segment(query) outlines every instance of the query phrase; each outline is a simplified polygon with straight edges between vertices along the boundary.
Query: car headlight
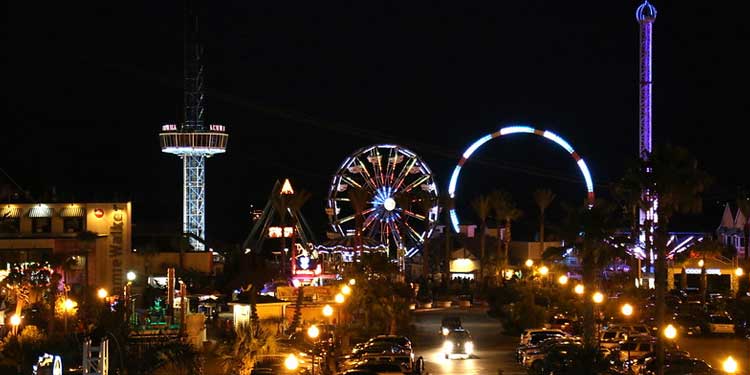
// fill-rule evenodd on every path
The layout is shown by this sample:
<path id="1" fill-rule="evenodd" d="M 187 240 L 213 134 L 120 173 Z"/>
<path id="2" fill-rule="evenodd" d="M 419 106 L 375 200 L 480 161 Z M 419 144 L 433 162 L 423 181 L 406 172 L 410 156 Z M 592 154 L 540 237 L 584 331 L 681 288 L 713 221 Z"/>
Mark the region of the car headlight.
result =
<path id="1" fill-rule="evenodd" d="M 472 354 L 474 349 L 474 345 L 473 342 L 469 341 L 464 344 L 464 346 L 466 354 Z"/>
<path id="2" fill-rule="evenodd" d="M 452 353 L 454 348 L 454 344 L 452 341 L 446 340 L 443 345 L 443 352 L 448 354 Z"/>
<path id="3" fill-rule="evenodd" d="M 446 336 L 449 334 L 449 329 L 444 327 L 442 329 L 442 333 L 445 337 Z"/>

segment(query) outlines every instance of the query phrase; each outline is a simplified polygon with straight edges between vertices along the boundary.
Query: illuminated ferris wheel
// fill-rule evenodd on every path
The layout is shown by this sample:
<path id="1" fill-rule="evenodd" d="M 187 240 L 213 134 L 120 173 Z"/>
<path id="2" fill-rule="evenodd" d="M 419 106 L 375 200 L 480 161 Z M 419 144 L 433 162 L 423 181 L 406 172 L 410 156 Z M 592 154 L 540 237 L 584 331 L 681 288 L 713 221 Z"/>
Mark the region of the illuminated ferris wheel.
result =
<path id="1" fill-rule="evenodd" d="M 374 145 L 357 150 L 345 160 L 333 178 L 329 191 L 326 208 L 332 230 L 343 236 L 353 236 L 358 222 L 356 208 L 358 204 L 351 199 L 360 199 L 363 203 L 360 221 L 362 226 L 362 235 L 387 246 L 405 250 L 406 257 L 411 257 L 419 251 L 424 240 L 432 231 L 437 218 L 438 208 L 438 192 L 431 170 L 423 160 L 412 151 L 397 145 Z"/>

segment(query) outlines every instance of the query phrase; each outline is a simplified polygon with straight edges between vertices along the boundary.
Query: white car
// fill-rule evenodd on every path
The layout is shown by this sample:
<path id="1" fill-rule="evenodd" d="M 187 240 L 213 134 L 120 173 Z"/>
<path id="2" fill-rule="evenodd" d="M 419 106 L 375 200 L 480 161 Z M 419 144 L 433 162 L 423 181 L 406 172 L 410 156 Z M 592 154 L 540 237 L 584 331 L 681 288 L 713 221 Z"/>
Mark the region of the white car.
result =
<path id="1" fill-rule="evenodd" d="M 600 334 L 600 348 L 613 349 L 617 347 L 621 341 L 627 340 L 630 337 L 635 335 L 629 331 L 626 331 L 614 329 L 605 331 Z"/>
<path id="2" fill-rule="evenodd" d="M 721 315 L 710 315 L 707 324 L 709 333 L 720 334 L 735 334 L 735 327 L 732 319 L 727 316 Z"/>

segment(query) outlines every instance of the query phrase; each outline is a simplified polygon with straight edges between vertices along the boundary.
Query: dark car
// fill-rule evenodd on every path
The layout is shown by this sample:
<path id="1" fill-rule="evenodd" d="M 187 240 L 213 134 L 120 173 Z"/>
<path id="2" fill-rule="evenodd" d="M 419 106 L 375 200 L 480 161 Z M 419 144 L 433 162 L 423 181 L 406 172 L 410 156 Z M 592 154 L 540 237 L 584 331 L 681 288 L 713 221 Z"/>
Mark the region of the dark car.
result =
<path id="1" fill-rule="evenodd" d="M 407 371 L 409 371 L 400 365 L 395 363 L 379 362 L 370 362 L 358 365 L 352 370 L 367 370 L 375 373 L 381 375 L 403 375 Z"/>
<path id="2" fill-rule="evenodd" d="M 407 348 L 410 350 L 412 349 L 412 344 L 409 338 L 404 336 L 392 335 L 379 335 L 372 338 L 368 341 L 366 345 L 379 342 L 387 342 L 395 344 L 399 346 Z"/>
<path id="3" fill-rule="evenodd" d="M 709 375 L 720 374 L 720 372 L 712 368 L 709 364 L 702 360 L 685 356 L 672 357 L 668 356 L 665 358 L 664 371 L 664 375 L 682 375 L 686 374 L 697 375 Z M 647 375 L 651 375 L 656 374 L 656 362 L 655 358 L 650 358 L 646 364 L 643 373 Z"/>
<path id="4" fill-rule="evenodd" d="M 448 359 L 456 357 L 470 358 L 474 352 L 474 344 L 471 336 L 468 331 L 462 329 L 458 329 L 450 332 L 444 339 L 442 348 L 445 358 Z"/>
<path id="5" fill-rule="evenodd" d="M 454 316 L 449 316 L 442 319 L 441 325 L 441 329 L 440 333 L 444 336 L 447 336 L 450 332 L 454 330 L 461 329 L 462 325 L 460 317 Z"/>

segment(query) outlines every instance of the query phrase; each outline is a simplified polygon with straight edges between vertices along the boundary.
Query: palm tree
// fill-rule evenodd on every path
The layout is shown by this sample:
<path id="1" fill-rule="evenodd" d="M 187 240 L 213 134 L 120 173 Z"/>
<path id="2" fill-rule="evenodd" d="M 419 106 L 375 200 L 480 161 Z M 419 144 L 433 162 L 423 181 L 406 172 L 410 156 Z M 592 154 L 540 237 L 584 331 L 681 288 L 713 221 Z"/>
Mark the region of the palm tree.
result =
<path id="1" fill-rule="evenodd" d="M 421 212 L 424 216 L 429 218 L 431 212 L 433 208 L 435 203 L 431 195 L 422 191 L 421 190 L 417 197 L 417 202 L 419 206 Z M 431 233 L 428 231 L 423 239 L 422 247 L 423 269 L 423 274 L 426 276 L 431 275 L 430 265 L 429 242 Z"/>
<path id="2" fill-rule="evenodd" d="M 219 351 L 219 358 L 220 364 L 224 373 L 235 374 L 249 375 L 258 357 L 276 352 L 277 344 L 275 336 L 257 326 L 250 324 L 242 324 L 236 331 L 236 336 L 233 342 L 222 346 Z"/>
<path id="3" fill-rule="evenodd" d="M 597 280 L 604 268 L 612 262 L 614 258 L 620 255 L 624 256 L 622 251 L 609 244 L 608 240 L 616 230 L 615 213 L 615 207 L 604 200 L 597 200 L 591 210 L 585 205 L 574 207 L 563 205 L 566 215 L 561 228 L 562 237 L 573 245 L 583 265 L 582 276 L 588 295 L 584 297 L 584 343 L 590 347 L 595 347 L 594 332 L 595 322 L 594 317 L 593 302 L 590 296 L 596 289 Z"/>
<path id="4" fill-rule="evenodd" d="M 444 235 L 445 237 L 445 253 L 444 262 L 443 279 L 446 284 L 450 279 L 450 262 L 452 250 L 452 240 L 453 228 L 450 216 L 450 211 L 454 208 L 455 204 L 454 198 L 453 198 L 446 194 L 442 194 L 440 197 L 442 207 L 444 215 L 445 225 Z"/>
<path id="5" fill-rule="evenodd" d="M 656 252 L 655 273 L 656 295 L 656 322 L 659 327 L 664 326 L 666 307 L 665 303 L 666 283 L 666 251 L 668 239 L 668 228 L 673 215 L 678 214 L 699 213 L 702 209 L 702 202 L 701 193 L 705 190 L 711 179 L 706 173 L 698 168 L 697 161 L 692 158 L 687 150 L 681 147 L 667 145 L 656 149 L 654 153 L 650 155 L 647 161 L 637 172 L 642 190 L 651 190 L 658 199 L 657 215 L 659 219 L 659 223 L 654 232 L 654 245 Z M 663 369 L 664 359 L 664 340 L 660 337 L 657 342 L 657 368 Z"/>
<path id="6" fill-rule="evenodd" d="M 491 193 L 490 196 L 498 231 L 498 257 L 500 257 L 500 250 L 502 245 L 504 252 L 502 257 L 501 278 L 505 279 L 503 274 L 509 263 L 509 247 L 512 237 L 511 225 L 512 221 L 516 220 L 522 216 L 522 211 L 517 208 L 510 194 L 504 191 L 496 190 Z M 505 224 L 502 241 L 500 240 L 501 224 L 503 220 Z"/>
<path id="7" fill-rule="evenodd" d="M 544 246 L 545 242 L 545 230 L 545 211 L 554 200 L 557 196 L 549 189 L 539 189 L 534 192 L 533 195 L 534 200 L 538 207 L 540 212 L 540 230 L 539 234 L 540 248 L 540 253 L 543 253 L 545 250 Z"/>
<path id="8" fill-rule="evenodd" d="M 633 244 L 638 243 L 640 230 L 639 215 L 640 210 L 646 208 L 646 203 L 643 198 L 642 185 L 640 179 L 639 167 L 634 168 L 632 167 L 627 169 L 625 175 L 615 183 L 611 185 L 610 190 L 615 201 L 620 205 L 623 215 L 627 220 L 630 227 L 630 237 L 629 242 Z M 635 280 L 641 280 L 641 263 L 639 258 L 632 257 L 631 271 L 635 274 L 631 276 Z M 649 258 L 645 259 L 650 263 L 650 253 L 649 249 L 644 249 L 644 253 Z M 650 246 L 650 244 L 645 245 Z"/>
<path id="9" fill-rule="evenodd" d="M 479 236 L 480 244 L 480 282 L 484 280 L 484 276 L 486 259 L 486 254 L 485 250 L 486 244 L 486 238 L 485 238 L 487 226 L 487 219 L 489 215 L 491 207 L 491 202 L 489 197 L 481 195 L 472 200 L 472 205 L 480 221 L 480 232 Z"/>

